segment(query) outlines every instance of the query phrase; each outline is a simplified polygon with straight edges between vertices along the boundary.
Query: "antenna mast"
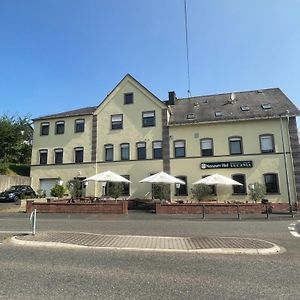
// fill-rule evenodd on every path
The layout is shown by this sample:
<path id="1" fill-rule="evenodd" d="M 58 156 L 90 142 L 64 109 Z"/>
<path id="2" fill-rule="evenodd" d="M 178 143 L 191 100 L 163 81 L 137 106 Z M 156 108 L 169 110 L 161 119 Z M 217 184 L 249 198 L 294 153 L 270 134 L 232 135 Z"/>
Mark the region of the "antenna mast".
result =
<path id="1" fill-rule="evenodd" d="M 189 98 L 191 97 L 190 82 L 190 70 L 189 55 L 188 38 L 188 28 L 187 11 L 187 2 L 188 1 L 184 0 L 184 7 L 185 25 L 185 33 L 186 51 L 187 69 L 188 87 L 187 93 Z"/>

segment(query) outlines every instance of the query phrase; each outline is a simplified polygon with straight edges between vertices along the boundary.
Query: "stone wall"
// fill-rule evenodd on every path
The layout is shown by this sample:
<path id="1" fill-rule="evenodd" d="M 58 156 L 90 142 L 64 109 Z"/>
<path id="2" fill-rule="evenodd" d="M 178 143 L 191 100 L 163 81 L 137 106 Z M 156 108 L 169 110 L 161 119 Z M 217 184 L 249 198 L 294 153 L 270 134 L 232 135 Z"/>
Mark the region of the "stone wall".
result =
<path id="1" fill-rule="evenodd" d="M 128 214 L 128 201 L 119 201 L 116 203 L 80 203 L 52 202 L 44 203 L 33 201 L 27 201 L 26 206 L 26 212 L 29 213 L 36 209 L 38 213 L 99 213 L 122 214 Z"/>

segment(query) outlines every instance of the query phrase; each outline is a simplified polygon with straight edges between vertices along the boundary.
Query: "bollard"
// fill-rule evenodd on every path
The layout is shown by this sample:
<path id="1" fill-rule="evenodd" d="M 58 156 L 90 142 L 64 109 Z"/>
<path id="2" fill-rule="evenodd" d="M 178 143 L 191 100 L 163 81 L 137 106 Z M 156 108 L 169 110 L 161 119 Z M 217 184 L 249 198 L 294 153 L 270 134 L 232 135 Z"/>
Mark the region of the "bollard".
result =
<path id="1" fill-rule="evenodd" d="M 202 205 L 203 210 L 202 213 L 202 219 L 205 220 L 205 207 L 206 206 Z"/>
<path id="2" fill-rule="evenodd" d="M 266 215 L 267 219 L 268 221 L 270 217 L 269 214 L 269 206 L 267 202 L 266 207 L 266 211 L 267 217 Z"/>
<path id="3" fill-rule="evenodd" d="M 240 215 L 240 211 L 238 203 L 237 206 L 237 216 L 239 221 L 241 219 Z"/>
<path id="4" fill-rule="evenodd" d="M 33 209 L 35 210 L 31 212 L 30 218 L 30 222 L 32 231 L 32 235 L 35 235 L 36 231 L 36 209 Z"/>

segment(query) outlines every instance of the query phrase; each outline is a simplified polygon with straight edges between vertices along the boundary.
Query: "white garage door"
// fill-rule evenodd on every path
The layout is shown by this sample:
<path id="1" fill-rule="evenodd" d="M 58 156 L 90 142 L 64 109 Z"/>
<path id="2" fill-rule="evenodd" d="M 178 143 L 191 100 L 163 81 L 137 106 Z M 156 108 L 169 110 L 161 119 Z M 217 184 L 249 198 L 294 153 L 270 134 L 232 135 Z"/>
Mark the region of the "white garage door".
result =
<path id="1" fill-rule="evenodd" d="M 46 191 L 46 195 L 47 197 L 51 196 L 50 193 L 52 188 L 56 183 L 57 185 L 57 179 L 40 179 L 40 189 L 41 189 Z"/>

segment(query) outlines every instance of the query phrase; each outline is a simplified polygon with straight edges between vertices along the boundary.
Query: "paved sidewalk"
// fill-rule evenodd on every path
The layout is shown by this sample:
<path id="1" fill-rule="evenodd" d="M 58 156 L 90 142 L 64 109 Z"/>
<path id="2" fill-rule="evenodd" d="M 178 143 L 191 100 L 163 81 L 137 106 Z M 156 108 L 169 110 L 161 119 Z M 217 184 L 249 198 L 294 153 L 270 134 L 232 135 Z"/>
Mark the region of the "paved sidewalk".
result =
<path id="1" fill-rule="evenodd" d="M 208 253 L 231 254 L 277 254 L 284 251 L 284 249 L 271 242 L 256 239 L 229 237 L 170 237 L 148 236 L 118 235 L 67 232 L 39 232 L 35 235 L 28 235 L 16 236 L 11 240 L 15 243 L 23 245 L 36 246 L 61 247 L 72 247 L 109 249 L 128 250 L 151 251 L 185 252 L 192 253 Z"/>

